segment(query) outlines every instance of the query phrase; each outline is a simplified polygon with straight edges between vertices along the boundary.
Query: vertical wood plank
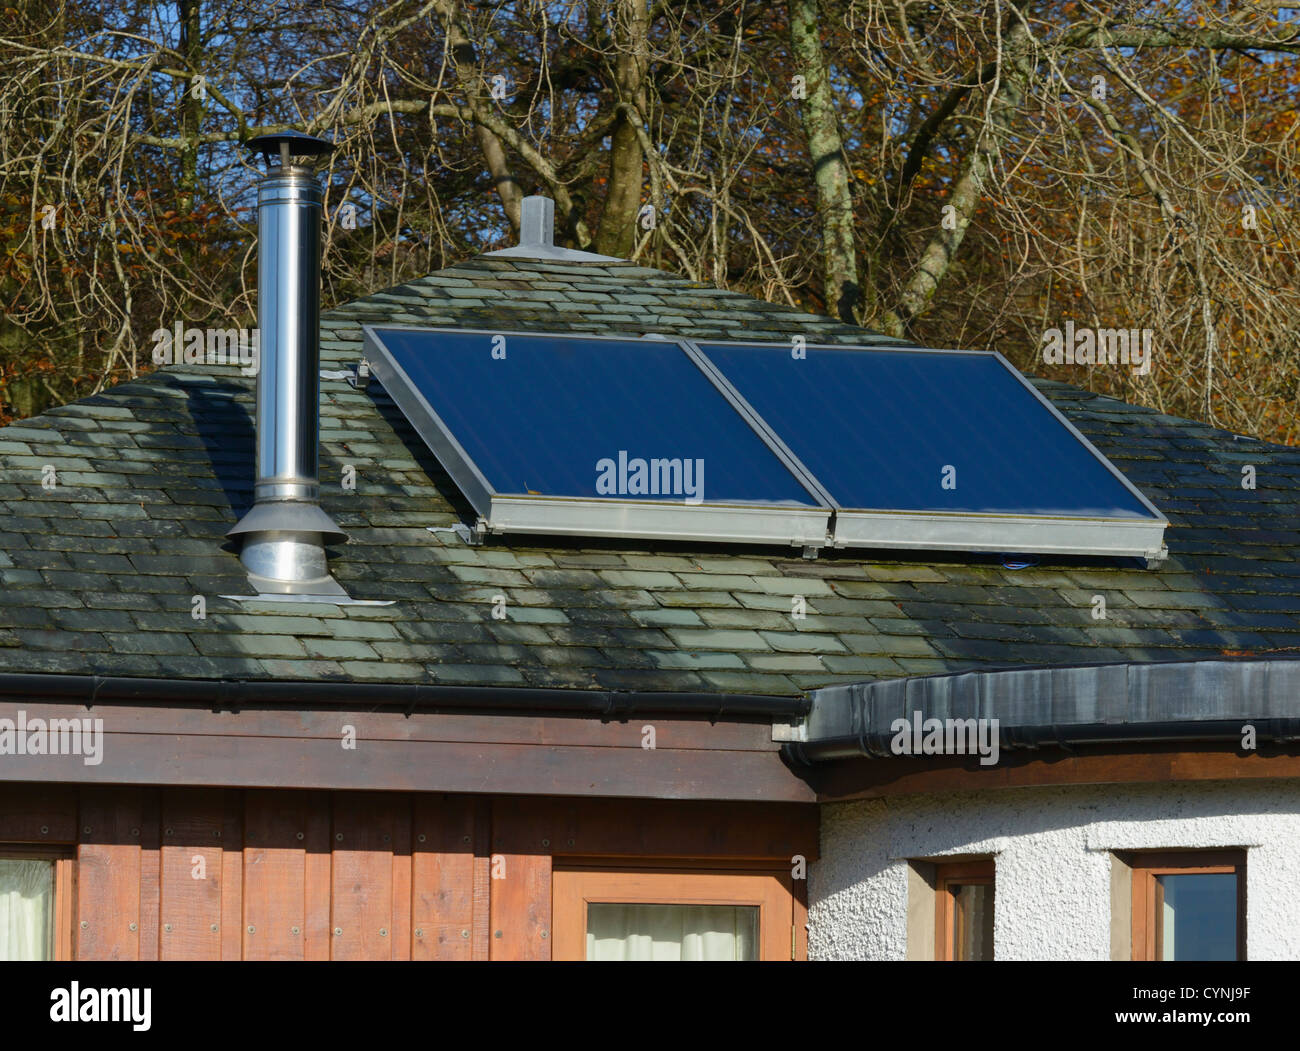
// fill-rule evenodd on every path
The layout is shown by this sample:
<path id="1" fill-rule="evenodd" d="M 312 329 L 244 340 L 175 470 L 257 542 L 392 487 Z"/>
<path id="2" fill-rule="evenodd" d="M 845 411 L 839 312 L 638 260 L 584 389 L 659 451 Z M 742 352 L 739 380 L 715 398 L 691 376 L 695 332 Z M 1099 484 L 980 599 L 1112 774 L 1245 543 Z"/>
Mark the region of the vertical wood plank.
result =
<path id="1" fill-rule="evenodd" d="M 131 829 L 139 830 L 142 817 L 142 799 L 140 789 L 89 786 L 80 792 L 80 842 L 78 848 L 78 958 L 82 960 L 138 960 L 140 953 L 140 907 L 141 853 L 139 836 L 131 837 Z"/>
<path id="2" fill-rule="evenodd" d="M 474 850 L 473 873 L 473 925 L 472 930 L 473 960 L 487 962 L 491 957 L 491 918 L 490 911 L 491 895 L 490 864 L 492 825 L 492 802 L 488 797 L 474 797 L 473 807 L 474 815 L 473 844 Z"/>
<path id="3" fill-rule="evenodd" d="M 394 800 L 374 794 L 348 792 L 335 795 L 333 810 L 332 919 L 335 933 L 332 943 L 331 960 L 373 960 L 390 959 L 393 915 L 393 835 L 396 824 Z"/>
<path id="4" fill-rule="evenodd" d="M 242 957 L 248 960 L 301 960 L 304 956 L 304 913 L 306 804 L 299 793 L 279 791 L 248 791 L 245 797 L 244 834 Z"/>
<path id="5" fill-rule="evenodd" d="M 549 855 L 497 852 L 493 864 L 504 861 L 505 877 L 491 879 L 491 928 L 490 959 L 497 960 L 547 961 L 551 959 L 550 924 L 552 860 Z"/>
<path id="6" fill-rule="evenodd" d="M 415 841 L 413 849 L 412 923 L 415 933 L 412 956 L 418 960 L 469 960 L 473 957 L 475 860 L 474 845 L 474 799 L 466 796 L 418 794 L 413 803 L 413 827 Z"/>
<path id="7" fill-rule="evenodd" d="M 162 793 L 161 912 L 160 958 L 164 960 L 216 960 L 222 957 L 225 860 L 223 842 L 227 816 L 226 793 L 219 789 L 164 788 Z"/>
<path id="8" fill-rule="evenodd" d="M 331 910 L 332 888 L 332 844 L 331 840 L 332 796 L 323 792 L 302 793 L 306 813 L 305 904 L 305 959 L 315 961 L 328 961 L 331 957 L 333 936 Z"/>
<path id="9" fill-rule="evenodd" d="M 521 805 L 494 805 L 492 821 L 491 924 L 490 959 L 495 960 L 543 961 L 551 959 L 552 833 L 553 819 L 548 801 Z"/>
<path id="10" fill-rule="evenodd" d="M 392 806 L 392 918 L 389 936 L 391 960 L 412 960 L 412 860 L 411 827 L 412 821 L 410 796 L 404 794 L 388 796 Z"/>
<path id="11" fill-rule="evenodd" d="M 158 961 L 160 952 L 161 916 L 161 853 L 160 849 L 161 827 L 161 789 L 148 788 L 141 791 L 142 807 L 138 833 L 141 846 L 140 861 L 140 927 L 140 961 Z M 134 827 L 131 831 L 133 838 L 138 832 Z"/>
<path id="12" fill-rule="evenodd" d="M 220 931 L 220 959 L 233 961 L 242 959 L 243 929 L 242 892 L 243 858 L 243 819 L 244 793 L 239 790 L 226 790 L 223 795 L 221 888 Z"/>

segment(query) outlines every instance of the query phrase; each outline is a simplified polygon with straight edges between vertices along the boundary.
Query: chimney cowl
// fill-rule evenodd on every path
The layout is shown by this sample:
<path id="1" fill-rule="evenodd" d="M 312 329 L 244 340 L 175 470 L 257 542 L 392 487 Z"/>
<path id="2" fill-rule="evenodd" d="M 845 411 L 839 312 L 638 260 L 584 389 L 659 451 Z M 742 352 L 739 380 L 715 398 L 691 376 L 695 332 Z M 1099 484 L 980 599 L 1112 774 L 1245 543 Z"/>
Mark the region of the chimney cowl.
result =
<path id="1" fill-rule="evenodd" d="M 250 139 L 244 144 L 247 149 L 261 154 L 267 162 L 268 169 L 273 169 L 272 160 L 278 159 L 281 167 L 301 167 L 312 168 L 315 158 L 328 155 L 336 148 L 330 141 L 293 130 L 264 134 Z"/>

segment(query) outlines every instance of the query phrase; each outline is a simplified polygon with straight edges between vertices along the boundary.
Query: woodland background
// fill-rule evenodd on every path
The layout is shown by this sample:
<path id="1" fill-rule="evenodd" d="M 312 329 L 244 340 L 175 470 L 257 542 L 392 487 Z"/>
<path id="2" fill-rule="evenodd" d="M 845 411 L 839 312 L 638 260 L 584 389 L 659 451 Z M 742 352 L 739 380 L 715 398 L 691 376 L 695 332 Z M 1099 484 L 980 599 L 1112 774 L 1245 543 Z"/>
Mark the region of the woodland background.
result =
<path id="1" fill-rule="evenodd" d="M 257 133 L 289 127 L 334 138 L 339 148 L 327 167 L 325 301 L 330 306 L 514 242 L 521 197 L 539 191 L 556 199 L 557 240 L 936 345 L 999 349 L 1021 368 L 1273 441 L 1300 442 L 1296 201 L 1300 28 L 1296 10 L 1243 2 L 1114 3 L 911 0 L 395 0 L 178 0 L 13 0 L 0 13 L 0 424 L 82 396 L 149 369 L 150 332 L 175 322 L 224 328 L 255 325 L 255 164 L 238 144 Z M 1155 329 L 1155 364 L 1147 376 L 1122 368 L 1045 367 L 1039 352 L 1043 331 L 1072 319 L 1080 326 Z"/>

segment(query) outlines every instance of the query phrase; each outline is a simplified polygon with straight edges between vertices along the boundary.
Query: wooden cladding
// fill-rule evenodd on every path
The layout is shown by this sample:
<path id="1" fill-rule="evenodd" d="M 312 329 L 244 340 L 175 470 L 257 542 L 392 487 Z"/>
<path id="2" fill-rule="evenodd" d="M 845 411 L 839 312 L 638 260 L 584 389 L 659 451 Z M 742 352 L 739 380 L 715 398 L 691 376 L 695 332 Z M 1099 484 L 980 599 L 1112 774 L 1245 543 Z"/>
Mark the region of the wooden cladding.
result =
<path id="1" fill-rule="evenodd" d="M 26 755 L 21 763 L 0 763 L 0 782 L 277 789 L 462 793 L 483 792 L 486 776 L 495 792 L 516 795 L 755 801 L 815 803 L 814 791 L 782 761 L 769 719 L 712 721 L 706 716 L 620 720 L 487 712 L 471 713 L 273 709 L 212 711 L 197 707 L 102 705 L 93 710 L 70 704 L 0 702 L 0 717 L 50 720 L 92 715 L 103 720 L 102 761 L 92 766 L 64 755 Z M 350 728 L 361 748 L 345 752 L 339 748 L 344 725 Z M 643 748 L 643 727 L 649 721 L 656 730 L 656 747 Z"/>
<path id="2" fill-rule="evenodd" d="M 73 856 L 75 887 L 65 925 L 73 958 L 135 960 L 230 959 L 269 960 L 550 960 L 553 868 L 585 860 L 654 859 L 724 865 L 759 861 L 787 868 L 796 854 L 812 860 L 817 850 L 816 808 L 799 804 L 479 796 L 448 794 L 0 784 L 0 855 L 10 846 L 62 849 Z"/>

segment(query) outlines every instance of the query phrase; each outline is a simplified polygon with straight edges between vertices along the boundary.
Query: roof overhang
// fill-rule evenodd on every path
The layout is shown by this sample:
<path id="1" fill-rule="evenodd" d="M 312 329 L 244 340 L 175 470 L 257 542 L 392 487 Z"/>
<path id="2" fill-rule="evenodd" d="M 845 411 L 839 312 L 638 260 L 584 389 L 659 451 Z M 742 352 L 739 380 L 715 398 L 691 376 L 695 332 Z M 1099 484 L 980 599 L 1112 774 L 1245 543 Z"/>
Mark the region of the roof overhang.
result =
<path id="1" fill-rule="evenodd" d="M 228 788 L 345 790 L 813 804 L 816 794 L 784 761 L 770 731 L 773 719 L 790 719 L 807 710 L 806 698 L 797 697 L 322 681 L 225 681 L 2 673 L 0 677 L 0 796 L 10 792 L 12 783 Z M 29 750 L 17 743 L 34 734 L 55 733 L 56 744 Z M 351 731 L 360 745 L 340 753 L 340 736 Z M 644 747 L 645 722 L 654 725 L 655 747 Z"/>
<path id="2" fill-rule="evenodd" d="M 984 670 L 835 686 L 812 692 L 812 709 L 805 719 L 777 728 L 789 759 L 804 764 L 856 757 L 890 758 L 917 753 L 900 751 L 894 744 L 906 722 L 908 730 L 929 720 L 982 721 L 997 735 L 999 750 L 1178 741 L 1241 741 L 1248 723 L 1259 741 L 1289 742 L 1300 740 L 1300 658 L 1265 659 L 1215 659 L 1154 663 L 1127 663 Z"/>

